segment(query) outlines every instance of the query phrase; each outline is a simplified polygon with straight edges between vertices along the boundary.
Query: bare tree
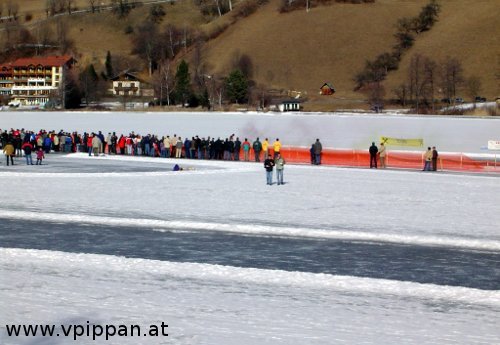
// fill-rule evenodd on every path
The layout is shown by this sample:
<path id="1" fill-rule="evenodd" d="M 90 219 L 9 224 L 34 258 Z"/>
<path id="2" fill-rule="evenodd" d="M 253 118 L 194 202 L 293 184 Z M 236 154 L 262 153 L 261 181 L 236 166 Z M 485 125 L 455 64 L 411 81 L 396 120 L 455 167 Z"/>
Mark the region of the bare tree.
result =
<path id="1" fill-rule="evenodd" d="M 220 5 L 219 0 L 214 0 L 216 5 L 219 16 L 220 18 L 222 15 L 221 9 Z"/>
<path id="2" fill-rule="evenodd" d="M 88 0 L 89 2 L 90 8 L 92 13 L 95 13 L 98 9 L 98 4 L 99 4 L 98 0 Z"/>
<path id="3" fill-rule="evenodd" d="M 66 0 L 55 0 L 55 14 L 60 13 L 61 13 L 65 12 L 66 8 Z"/>
<path id="4" fill-rule="evenodd" d="M 171 95 L 174 89 L 174 77 L 172 71 L 171 64 L 171 60 L 163 60 L 159 63 L 159 67 L 153 76 L 155 91 L 159 99 L 161 106 L 163 103 L 164 98 L 168 107 L 171 103 Z"/>
<path id="5" fill-rule="evenodd" d="M 73 5 L 74 0 L 66 0 L 66 7 L 69 15 L 73 14 L 72 13 Z"/>
<path id="6" fill-rule="evenodd" d="M 466 87 L 468 96 L 474 101 L 474 104 L 476 101 L 476 97 L 479 96 L 482 91 L 482 83 L 480 78 L 476 76 L 470 76 L 466 81 Z"/>
<path id="7" fill-rule="evenodd" d="M 47 18 L 50 16 L 54 16 L 54 15 L 56 12 L 56 0 L 46 0 L 45 10 Z"/>
<path id="8" fill-rule="evenodd" d="M 457 94 L 457 90 L 462 84 L 464 80 L 463 75 L 463 71 L 461 63 L 455 58 L 447 57 L 444 62 L 442 67 L 441 80 L 441 85 L 444 95 L 453 102 L 454 102 Z"/>
<path id="9" fill-rule="evenodd" d="M 401 84 L 393 90 L 394 93 L 399 100 L 402 106 L 405 107 L 406 107 L 409 91 L 407 84 L 403 83 Z"/>
<path id="10" fill-rule="evenodd" d="M 435 110 L 435 103 L 434 99 L 435 91 L 435 86 L 437 82 L 437 63 L 430 58 L 426 57 L 424 60 L 424 71 L 426 83 L 426 93 L 425 97 L 429 96 L 433 113 Z"/>
<path id="11" fill-rule="evenodd" d="M 16 2 L 11 1 L 13 0 L 8 0 L 6 6 L 7 12 L 9 19 L 9 21 L 14 20 L 12 21 L 16 21 L 19 10 L 19 4 Z"/>
<path id="12" fill-rule="evenodd" d="M 417 114 L 419 113 L 420 107 L 420 102 L 424 93 L 425 86 L 427 81 L 425 75 L 424 66 L 424 62 L 425 58 L 419 54 L 415 54 L 411 59 L 410 63 L 409 74 L 409 81 L 410 89 L 412 100 L 414 100 Z"/>
<path id="13" fill-rule="evenodd" d="M 170 57 L 174 57 L 175 55 L 176 50 L 176 46 L 178 39 L 178 30 L 172 25 L 168 25 L 166 29 L 168 46 L 170 51 Z"/>

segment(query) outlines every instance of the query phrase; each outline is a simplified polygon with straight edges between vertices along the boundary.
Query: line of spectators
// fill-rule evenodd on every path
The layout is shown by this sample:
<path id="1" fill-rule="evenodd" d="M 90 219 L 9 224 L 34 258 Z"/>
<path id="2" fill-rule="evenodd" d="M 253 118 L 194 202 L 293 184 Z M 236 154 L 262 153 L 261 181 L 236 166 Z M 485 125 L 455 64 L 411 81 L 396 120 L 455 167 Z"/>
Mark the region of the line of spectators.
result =
<path id="1" fill-rule="evenodd" d="M 47 154 L 53 151 L 66 153 L 75 152 L 84 152 L 96 156 L 103 153 L 118 155 L 183 158 L 193 159 L 232 160 L 239 161 L 242 153 L 242 160 L 249 161 L 251 151 L 253 151 L 254 160 L 259 163 L 262 155 L 264 160 L 269 157 L 270 151 L 275 155 L 281 151 L 281 143 L 278 137 L 271 146 L 267 137 L 261 142 L 258 136 L 252 143 L 247 137 L 242 141 L 233 134 L 225 139 L 209 137 L 202 137 L 196 136 L 184 139 L 176 134 L 172 136 L 168 135 L 160 137 L 152 134 L 142 135 L 132 132 L 127 135 L 110 132 L 105 136 L 101 131 L 81 134 L 75 131 L 71 133 L 60 130 L 59 132 L 42 130 L 36 132 L 23 129 L 10 129 L 9 131 L 0 129 L 1 134 L 0 139 L 3 148 L 8 142 L 14 146 L 14 156 L 20 157 L 25 155 L 23 145 L 29 143 L 35 151 L 42 150 Z"/>

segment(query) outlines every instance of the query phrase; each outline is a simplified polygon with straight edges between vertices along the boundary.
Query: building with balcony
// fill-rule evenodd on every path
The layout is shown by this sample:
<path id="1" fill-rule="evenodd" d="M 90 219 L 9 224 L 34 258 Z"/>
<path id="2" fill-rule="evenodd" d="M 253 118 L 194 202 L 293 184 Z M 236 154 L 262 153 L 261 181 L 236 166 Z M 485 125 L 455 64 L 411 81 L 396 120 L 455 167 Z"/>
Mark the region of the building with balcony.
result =
<path id="1" fill-rule="evenodd" d="M 8 65 L 0 65 L 0 95 L 8 96 L 12 94 L 13 81 L 12 78 L 12 68 Z"/>
<path id="2" fill-rule="evenodd" d="M 12 80 L 11 103 L 21 105 L 38 106 L 42 106 L 52 98 L 59 97 L 61 88 L 62 88 L 64 79 L 64 73 L 74 65 L 75 61 L 71 56 L 50 56 L 44 57 L 21 58 L 11 63 L 10 66 L 12 71 L 11 80 Z"/>

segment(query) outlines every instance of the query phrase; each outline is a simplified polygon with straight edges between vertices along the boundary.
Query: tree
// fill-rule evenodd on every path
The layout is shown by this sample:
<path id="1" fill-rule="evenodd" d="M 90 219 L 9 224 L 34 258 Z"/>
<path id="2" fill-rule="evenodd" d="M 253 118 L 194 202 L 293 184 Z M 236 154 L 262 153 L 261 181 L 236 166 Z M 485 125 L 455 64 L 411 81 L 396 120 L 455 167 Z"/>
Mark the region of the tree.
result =
<path id="1" fill-rule="evenodd" d="M 454 102 L 456 97 L 458 88 L 461 86 L 464 80 L 463 73 L 462 65 L 456 58 L 452 58 L 448 56 L 442 65 L 441 78 L 441 87 L 446 98 L 447 98 Z"/>
<path id="2" fill-rule="evenodd" d="M 93 64 L 89 64 L 84 70 L 80 72 L 79 77 L 79 83 L 82 97 L 85 101 L 86 105 L 96 100 L 99 81 L 99 79 L 94 67 Z"/>
<path id="3" fill-rule="evenodd" d="M 429 58 L 425 57 L 427 58 L 424 58 L 424 71 L 427 88 L 427 90 L 429 94 L 433 112 L 435 111 L 435 104 L 434 100 L 435 94 L 435 88 L 437 81 L 437 63 L 433 60 Z"/>
<path id="4" fill-rule="evenodd" d="M 175 96 L 176 102 L 181 102 L 183 108 L 187 102 L 192 94 L 191 87 L 191 79 L 189 71 L 189 67 L 188 63 L 184 60 L 182 60 L 179 65 L 175 77 Z"/>
<path id="5" fill-rule="evenodd" d="M 153 76 L 153 83 L 156 97 L 160 100 L 160 105 L 162 105 L 166 99 L 166 105 L 170 106 L 171 102 L 171 95 L 173 91 L 174 87 L 174 78 L 172 74 L 171 67 L 171 60 L 164 60 L 159 63 L 159 67 Z"/>
<path id="6" fill-rule="evenodd" d="M 73 1 L 75 0 L 66 0 L 66 6 L 68 13 L 68 15 L 71 15 L 72 14 L 73 6 Z"/>
<path id="7" fill-rule="evenodd" d="M 377 113 L 383 108 L 384 104 L 385 89 L 382 83 L 383 82 L 378 81 L 376 82 L 370 83 L 364 90 L 364 91 L 368 96 L 368 100 L 370 105 L 372 109 L 376 111 Z"/>
<path id="8" fill-rule="evenodd" d="M 150 10 L 149 17 L 154 23 L 160 23 L 163 19 L 163 18 L 166 14 L 166 13 L 162 5 L 161 4 L 158 4 L 151 6 Z"/>
<path id="9" fill-rule="evenodd" d="M 64 67 L 63 79 L 61 81 L 59 89 L 61 99 L 62 103 L 64 109 L 72 109 L 79 108 L 81 103 L 81 95 L 80 90 L 78 86 L 77 79 L 74 74 L 74 70 L 70 70 L 66 67 Z"/>
<path id="10" fill-rule="evenodd" d="M 99 5 L 97 4 L 99 4 L 98 0 L 88 0 L 90 7 L 92 13 L 94 13 L 99 10 Z"/>
<path id="11" fill-rule="evenodd" d="M 230 73 L 230 74 L 226 80 L 226 93 L 230 101 L 230 102 L 240 104 L 246 103 L 248 99 L 248 81 L 244 74 L 238 69 Z"/>
<path id="12" fill-rule="evenodd" d="M 398 99 L 400 103 L 403 107 L 406 107 L 409 90 L 408 91 L 408 86 L 404 83 L 401 84 L 393 90 L 394 93 Z"/>
<path id="13" fill-rule="evenodd" d="M 105 75 L 107 79 L 112 79 L 110 78 L 114 77 L 114 72 L 112 63 L 112 59 L 110 51 L 107 51 L 107 53 L 105 63 Z"/>
<path id="14" fill-rule="evenodd" d="M 202 107 L 207 109 L 210 110 L 211 106 L 210 99 L 208 91 L 209 90 L 205 87 L 202 94 L 199 97 L 199 102 Z"/>
<path id="15" fill-rule="evenodd" d="M 416 112 L 419 113 L 420 106 L 420 102 L 424 93 L 427 81 L 425 77 L 424 66 L 424 57 L 419 54 L 415 54 L 412 58 L 410 64 L 409 73 L 409 77 L 410 95 L 412 99 L 415 103 Z"/>
<path id="16" fill-rule="evenodd" d="M 440 5 L 438 4 L 436 0 L 431 0 L 430 3 L 423 7 L 418 17 L 416 28 L 417 34 L 423 31 L 429 30 L 434 24 L 437 20 L 440 9 Z"/>
<path id="17" fill-rule="evenodd" d="M 129 16 L 128 15 L 132 9 L 132 4 L 130 4 L 128 0 L 112 0 L 111 3 L 112 10 L 119 18 L 123 18 L 127 16 Z"/>
<path id="18" fill-rule="evenodd" d="M 161 42 L 159 38 L 157 27 L 151 22 L 146 21 L 139 26 L 136 34 L 133 39 L 133 53 L 138 55 L 144 59 L 148 62 L 148 67 L 149 75 L 152 75 L 153 70 L 156 63 L 160 58 L 161 51 L 160 46 Z"/>
<path id="19" fill-rule="evenodd" d="M 482 83 L 480 78 L 476 76 L 470 76 L 466 81 L 466 87 L 468 96 L 474 101 L 474 104 L 476 102 L 475 98 L 481 94 L 482 90 Z"/>

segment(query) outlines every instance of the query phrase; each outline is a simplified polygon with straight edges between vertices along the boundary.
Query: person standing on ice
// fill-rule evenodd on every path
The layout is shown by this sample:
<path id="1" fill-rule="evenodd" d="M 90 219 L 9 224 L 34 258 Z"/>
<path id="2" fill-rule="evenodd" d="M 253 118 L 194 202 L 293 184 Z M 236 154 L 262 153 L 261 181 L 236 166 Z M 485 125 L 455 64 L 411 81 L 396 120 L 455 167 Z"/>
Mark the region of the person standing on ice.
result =
<path id="1" fill-rule="evenodd" d="M 269 153 L 269 143 L 268 138 L 264 138 L 266 139 L 262 142 L 262 149 L 264 153 L 264 160 L 268 159 Z"/>
<path id="2" fill-rule="evenodd" d="M 244 161 L 248 162 L 249 160 L 250 144 L 250 143 L 246 137 L 245 140 L 243 143 L 243 149 L 244 157 Z"/>
<path id="3" fill-rule="evenodd" d="M 37 158 L 36 163 L 36 165 L 42 165 L 42 161 L 45 157 L 44 153 L 42 149 L 43 148 L 38 148 L 37 152 L 36 153 Z"/>
<path id="4" fill-rule="evenodd" d="M 386 148 L 383 142 L 381 143 L 380 144 L 379 152 L 380 166 L 382 168 L 386 168 Z"/>
<path id="5" fill-rule="evenodd" d="M 369 147 L 370 161 L 370 168 L 377 168 L 377 157 L 378 149 L 374 142 L 371 143 L 373 144 Z"/>
<path id="6" fill-rule="evenodd" d="M 438 157 L 439 155 L 437 150 L 435 146 L 433 146 L 432 149 L 432 171 L 437 171 L 437 163 Z"/>
<path id="7" fill-rule="evenodd" d="M 95 157 L 98 156 L 102 149 L 102 145 L 101 140 L 98 135 L 94 135 L 94 136 L 92 139 L 92 149 Z"/>
<path id="8" fill-rule="evenodd" d="M 314 145 L 314 164 L 318 165 L 322 164 L 321 163 L 322 145 L 319 139 L 316 139 L 316 142 L 312 145 Z"/>
<path id="9" fill-rule="evenodd" d="M 9 141 L 3 147 L 3 153 L 5 154 L 7 162 L 7 166 L 9 166 L 9 158 L 12 165 L 14 165 L 14 162 L 13 157 L 15 153 L 15 149 L 13 144 Z"/>
<path id="10" fill-rule="evenodd" d="M 430 146 L 428 148 L 424 155 L 424 166 L 423 171 L 431 171 L 432 152 L 432 151 Z"/>
<path id="11" fill-rule="evenodd" d="M 284 184 L 283 179 L 284 166 L 286 163 L 282 156 L 278 153 L 276 158 L 275 160 L 276 172 L 277 180 L 277 184 L 280 185 Z"/>
<path id="12" fill-rule="evenodd" d="M 262 144 L 259 139 L 259 137 L 257 137 L 255 141 L 253 143 L 253 147 L 255 159 L 255 162 L 260 162 L 260 153 L 262 150 Z"/>
<path id="13" fill-rule="evenodd" d="M 267 185 L 272 185 L 272 178 L 273 168 L 275 165 L 274 159 L 270 157 L 266 157 L 268 158 L 264 161 L 264 167 L 266 171 Z"/>
<path id="14" fill-rule="evenodd" d="M 274 155 L 274 159 L 276 159 L 277 155 L 280 153 L 281 149 L 281 141 L 280 143 L 279 138 L 276 138 L 275 142 L 273 144 Z"/>
<path id="15" fill-rule="evenodd" d="M 22 148 L 24 151 L 25 156 L 27 165 L 33 165 L 32 156 L 32 152 L 33 148 L 32 144 L 28 141 L 29 142 L 25 142 L 22 146 Z"/>

